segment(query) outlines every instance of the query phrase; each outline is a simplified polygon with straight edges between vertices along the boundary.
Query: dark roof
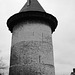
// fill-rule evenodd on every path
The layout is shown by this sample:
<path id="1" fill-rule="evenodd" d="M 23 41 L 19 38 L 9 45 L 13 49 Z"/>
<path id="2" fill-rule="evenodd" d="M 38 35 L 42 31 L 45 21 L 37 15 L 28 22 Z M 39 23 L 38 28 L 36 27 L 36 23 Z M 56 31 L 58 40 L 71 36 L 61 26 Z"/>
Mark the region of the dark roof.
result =
<path id="1" fill-rule="evenodd" d="M 19 23 L 27 21 L 32 22 L 32 21 L 35 22 L 45 23 L 51 27 L 52 31 L 53 32 L 54 32 L 57 26 L 57 20 L 53 15 L 46 13 L 44 9 L 42 7 L 37 0 L 28 0 L 21 10 L 20 11 L 19 13 L 15 14 L 8 19 L 7 24 L 8 27 L 11 32 L 13 32 L 13 28 L 16 24 L 17 26 L 17 23 Z"/>
<path id="2" fill-rule="evenodd" d="M 20 11 L 20 12 L 33 11 L 40 11 L 45 12 L 45 11 L 42 7 L 37 0 L 28 0 L 21 10 Z"/>

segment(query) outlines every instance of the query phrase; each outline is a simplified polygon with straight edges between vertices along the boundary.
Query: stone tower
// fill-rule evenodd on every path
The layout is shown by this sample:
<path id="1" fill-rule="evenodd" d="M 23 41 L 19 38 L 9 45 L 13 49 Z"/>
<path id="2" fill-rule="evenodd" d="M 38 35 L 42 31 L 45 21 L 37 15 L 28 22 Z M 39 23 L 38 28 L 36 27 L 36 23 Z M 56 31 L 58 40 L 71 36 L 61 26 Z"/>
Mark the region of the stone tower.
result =
<path id="1" fill-rule="evenodd" d="M 52 34 L 55 30 L 57 26 L 57 19 L 53 16 L 50 14 L 46 13 L 44 9 L 42 7 L 37 0 L 28 0 L 24 6 L 20 11 L 19 13 L 15 14 L 8 19 L 7 24 L 8 27 L 12 34 L 11 52 L 10 61 L 9 75 L 55 75 L 54 61 L 53 54 L 52 38 Z"/>

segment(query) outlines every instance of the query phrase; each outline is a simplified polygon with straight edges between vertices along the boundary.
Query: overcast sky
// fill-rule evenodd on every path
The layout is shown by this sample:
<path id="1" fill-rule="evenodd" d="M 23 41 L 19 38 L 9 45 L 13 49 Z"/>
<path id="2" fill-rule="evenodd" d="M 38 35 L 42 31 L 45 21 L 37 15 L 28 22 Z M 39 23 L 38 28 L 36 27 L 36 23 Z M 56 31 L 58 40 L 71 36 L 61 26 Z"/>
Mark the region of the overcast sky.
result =
<path id="1" fill-rule="evenodd" d="M 54 53 L 55 67 L 56 73 L 64 74 L 62 73 L 70 75 L 70 72 L 72 72 L 72 70 L 75 66 L 75 0 L 38 0 L 43 7 L 47 13 L 53 14 L 58 20 L 58 27 L 57 27 L 55 32 L 52 34 L 53 38 Z M 9 65 L 10 55 L 11 39 L 12 35 L 8 29 L 6 23 L 8 18 L 14 14 L 19 12 L 20 10 L 24 5 L 26 1 L 27 0 L 0 0 L 0 49 L 2 52 L 0 55 L 1 56 L 3 56 L 4 60 L 7 64 L 8 65 Z"/>

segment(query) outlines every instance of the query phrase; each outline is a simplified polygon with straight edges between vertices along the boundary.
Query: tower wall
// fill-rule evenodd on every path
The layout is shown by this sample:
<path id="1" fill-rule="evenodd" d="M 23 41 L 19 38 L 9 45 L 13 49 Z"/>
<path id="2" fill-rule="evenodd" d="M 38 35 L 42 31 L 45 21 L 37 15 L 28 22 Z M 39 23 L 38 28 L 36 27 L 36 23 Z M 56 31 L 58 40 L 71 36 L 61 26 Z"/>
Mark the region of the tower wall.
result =
<path id="1" fill-rule="evenodd" d="M 19 25 L 14 27 L 13 29 L 12 38 L 11 51 L 10 64 L 9 75 L 55 75 L 54 62 L 53 53 L 52 38 L 51 32 L 51 28 L 44 24 L 38 23 L 21 23 L 23 24 L 19 24 Z"/>

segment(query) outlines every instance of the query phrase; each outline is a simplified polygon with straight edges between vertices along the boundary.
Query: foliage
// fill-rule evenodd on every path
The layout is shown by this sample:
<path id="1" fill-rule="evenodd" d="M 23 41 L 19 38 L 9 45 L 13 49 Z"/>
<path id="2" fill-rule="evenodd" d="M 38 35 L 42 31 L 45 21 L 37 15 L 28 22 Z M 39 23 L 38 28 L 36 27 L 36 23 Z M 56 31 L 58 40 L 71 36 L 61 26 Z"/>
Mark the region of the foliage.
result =
<path id="1" fill-rule="evenodd" d="M 5 64 L 3 56 L 0 56 L 0 75 L 7 75 L 5 73 L 7 69 L 6 62 Z M 1 54 L 1 50 L 0 52 Z"/>

